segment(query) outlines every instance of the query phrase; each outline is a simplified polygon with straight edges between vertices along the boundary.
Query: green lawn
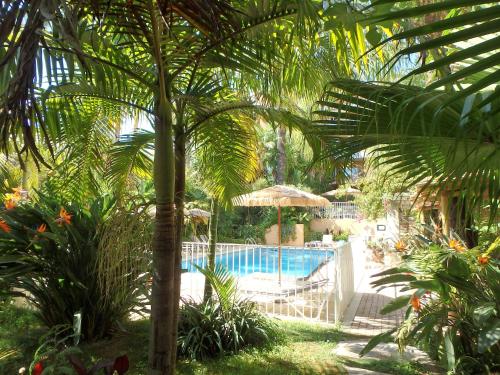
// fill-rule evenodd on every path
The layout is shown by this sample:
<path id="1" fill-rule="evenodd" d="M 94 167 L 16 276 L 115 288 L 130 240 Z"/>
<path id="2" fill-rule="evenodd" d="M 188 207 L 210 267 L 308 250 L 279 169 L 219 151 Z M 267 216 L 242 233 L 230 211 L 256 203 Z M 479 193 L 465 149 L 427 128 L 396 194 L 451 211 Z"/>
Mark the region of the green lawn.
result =
<path id="1" fill-rule="evenodd" d="M 224 357 L 202 362 L 180 360 L 178 366 L 178 374 L 201 375 L 236 374 L 240 375 L 263 374 L 275 375 L 290 374 L 345 374 L 341 360 L 334 357 L 332 351 L 337 343 L 344 335 L 332 326 L 280 321 L 278 323 L 284 338 L 272 348 L 246 351 L 237 355 Z M 0 374 L 16 374 L 20 367 L 28 366 L 39 339 L 44 332 L 31 311 L 9 307 L 0 312 Z M 95 361 L 102 358 L 108 358 L 127 353 L 130 359 L 131 366 L 130 375 L 146 375 L 148 334 L 148 320 L 127 323 L 124 332 L 119 332 L 110 340 L 82 346 L 85 361 Z M 389 363 L 369 364 L 361 362 L 356 367 L 369 367 L 395 374 L 414 375 L 422 373 L 410 364 Z"/>

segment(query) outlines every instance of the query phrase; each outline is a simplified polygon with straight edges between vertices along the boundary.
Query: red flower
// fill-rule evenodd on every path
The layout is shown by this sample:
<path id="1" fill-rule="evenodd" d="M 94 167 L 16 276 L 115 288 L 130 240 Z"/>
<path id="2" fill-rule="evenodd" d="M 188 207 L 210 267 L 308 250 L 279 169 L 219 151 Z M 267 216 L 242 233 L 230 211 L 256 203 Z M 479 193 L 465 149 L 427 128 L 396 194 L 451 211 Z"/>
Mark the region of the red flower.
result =
<path id="1" fill-rule="evenodd" d="M 484 266 L 488 264 L 490 260 L 490 256 L 486 255 L 481 255 L 479 256 L 478 257 L 478 261 L 481 266 Z"/>
<path id="2" fill-rule="evenodd" d="M 0 219 L 0 230 L 1 230 L 6 233 L 7 233 L 11 232 L 11 228 L 10 227 L 5 221 Z"/>
<path id="3" fill-rule="evenodd" d="M 36 231 L 39 233 L 44 233 L 46 231 L 47 227 L 45 223 L 42 223 L 41 225 L 37 227 Z"/>
<path id="4" fill-rule="evenodd" d="M 419 297 L 415 295 L 414 294 L 411 298 L 411 304 L 414 310 L 418 312 L 419 311 L 421 310 L 421 305 Z"/>
<path id="5" fill-rule="evenodd" d="M 124 374 L 128 371 L 129 367 L 129 360 L 126 354 L 122 356 L 118 357 L 115 360 L 113 367 L 113 371 L 115 371 L 120 375 Z"/>
<path id="6" fill-rule="evenodd" d="M 35 364 L 32 371 L 32 375 L 41 375 L 44 369 L 43 367 L 43 363 L 40 361 Z"/>

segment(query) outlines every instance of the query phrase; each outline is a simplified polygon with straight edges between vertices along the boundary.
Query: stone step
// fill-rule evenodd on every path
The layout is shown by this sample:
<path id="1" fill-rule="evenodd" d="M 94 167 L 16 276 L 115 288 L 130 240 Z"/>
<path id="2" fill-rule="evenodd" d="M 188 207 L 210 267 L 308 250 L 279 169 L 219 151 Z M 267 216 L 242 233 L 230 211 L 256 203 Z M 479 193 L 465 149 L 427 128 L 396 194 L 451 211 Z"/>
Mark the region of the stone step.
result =
<path id="1" fill-rule="evenodd" d="M 347 370 L 347 374 L 350 375 L 387 375 L 387 373 L 383 373 L 369 370 L 368 369 L 358 368 L 346 366 L 344 364 L 344 368 Z"/>
<path id="2" fill-rule="evenodd" d="M 426 353 L 414 347 L 407 347 L 404 353 L 399 353 L 398 346 L 394 343 L 386 343 L 378 345 L 363 357 L 365 359 L 380 360 L 403 361 L 414 361 L 419 363 L 426 367 L 430 373 L 438 374 L 442 373 L 440 368 L 431 360 Z M 359 354 L 368 342 L 369 341 L 364 339 L 362 340 L 355 340 L 343 342 L 340 342 L 333 351 L 334 355 L 339 357 L 348 359 L 351 358 L 354 360 L 359 359 Z M 364 369 L 352 368 L 357 371 Z M 371 372 L 376 374 L 378 372 Z"/>

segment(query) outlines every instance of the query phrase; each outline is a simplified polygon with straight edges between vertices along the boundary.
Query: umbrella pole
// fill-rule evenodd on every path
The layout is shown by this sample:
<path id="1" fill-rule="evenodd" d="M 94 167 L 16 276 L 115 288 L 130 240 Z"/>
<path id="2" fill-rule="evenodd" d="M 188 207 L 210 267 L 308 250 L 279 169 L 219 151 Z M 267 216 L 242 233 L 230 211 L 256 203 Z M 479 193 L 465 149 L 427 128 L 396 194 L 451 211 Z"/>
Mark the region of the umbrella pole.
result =
<path id="1" fill-rule="evenodd" d="M 281 249 L 281 206 L 278 206 L 278 269 L 279 279 L 279 283 L 281 286 L 282 274 L 281 276 L 282 271 L 281 266 L 281 256 L 282 258 Z"/>

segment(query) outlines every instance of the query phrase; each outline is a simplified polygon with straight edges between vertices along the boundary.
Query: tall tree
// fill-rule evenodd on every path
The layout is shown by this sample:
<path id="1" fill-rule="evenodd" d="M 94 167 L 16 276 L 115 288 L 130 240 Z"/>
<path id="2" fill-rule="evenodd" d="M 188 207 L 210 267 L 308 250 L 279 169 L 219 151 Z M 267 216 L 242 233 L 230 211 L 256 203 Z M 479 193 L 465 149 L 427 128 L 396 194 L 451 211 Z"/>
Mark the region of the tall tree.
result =
<path id="1" fill-rule="evenodd" d="M 2 84 L 2 110 L 0 114 L 0 131 L 4 146 L 9 137 L 22 129 L 25 146 L 18 148 L 21 154 L 26 146 L 39 161 L 45 162 L 36 148 L 35 129 L 41 129 L 41 136 L 48 139 L 49 133 L 45 126 L 50 122 L 57 129 L 59 125 L 68 125 L 64 118 L 69 110 L 50 117 L 40 109 L 36 89 L 35 78 L 47 79 L 58 86 L 53 92 L 68 99 L 84 96 L 96 98 L 101 102 L 125 108 L 139 109 L 150 115 L 154 124 L 154 175 L 157 211 L 153 251 L 152 325 L 149 365 L 152 374 L 172 374 L 175 368 L 177 303 L 179 291 L 180 254 L 175 235 L 175 202 L 182 213 L 182 173 L 178 175 L 178 192 L 175 186 L 175 167 L 182 168 L 185 140 L 182 118 L 176 111 L 183 101 L 176 89 L 196 69 L 214 65 L 234 69 L 258 69 L 262 62 L 273 61 L 272 53 L 267 53 L 278 40 L 261 25 L 275 25 L 283 20 L 303 31 L 309 27 L 307 19 L 318 17 L 318 6 L 313 2 L 232 3 L 228 1 L 211 2 L 200 0 L 186 2 L 142 1 L 87 1 L 67 2 L 62 0 L 48 2 L 40 0 L 34 1 L 1 2 L 1 15 L 6 20 L 1 31 L 3 77 L 8 77 Z M 260 30 L 262 37 L 251 42 L 243 37 L 246 32 Z"/>
<path id="2" fill-rule="evenodd" d="M 88 105 L 100 105 L 103 109 L 118 108 L 134 112 L 139 110 L 149 116 L 154 126 L 154 175 L 157 209 L 154 246 L 152 308 L 152 326 L 149 365 L 152 374 L 173 374 L 175 367 L 176 326 L 180 273 L 180 244 L 175 237 L 182 227 L 182 217 L 185 153 L 188 136 L 225 107 L 223 102 L 200 118 L 192 118 L 189 124 L 183 114 L 188 104 L 199 105 L 189 97 L 189 91 L 200 80 L 197 72 L 205 72 L 215 67 L 224 71 L 252 72 L 256 77 L 268 67 L 288 61 L 276 51 L 290 44 L 290 36 L 314 34 L 318 28 L 322 4 L 313 0 L 303 1 L 252 1 L 244 2 L 195 0 L 191 1 L 135 1 L 115 0 L 109 1 L 22 0 L 1 2 L 1 15 L 5 21 L 0 30 L 2 78 L 0 124 L 1 146 L 5 146 L 10 138 L 23 134 L 24 144 L 15 151 L 20 154 L 29 149 L 37 162 L 46 162 L 36 148 L 36 139 L 44 140 L 50 146 L 49 138 L 55 134 L 76 129 L 75 123 L 67 120 L 80 115 L 71 111 L 79 106 L 82 97 L 91 98 Z M 51 107 L 39 104 L 59 100 L 68 107 L 58 112 L 43 110 Z M 38 90 L 48 82 L 51 86 L 41 98 Z M 296 49 L 289 48 L 291 57 Z"/>

